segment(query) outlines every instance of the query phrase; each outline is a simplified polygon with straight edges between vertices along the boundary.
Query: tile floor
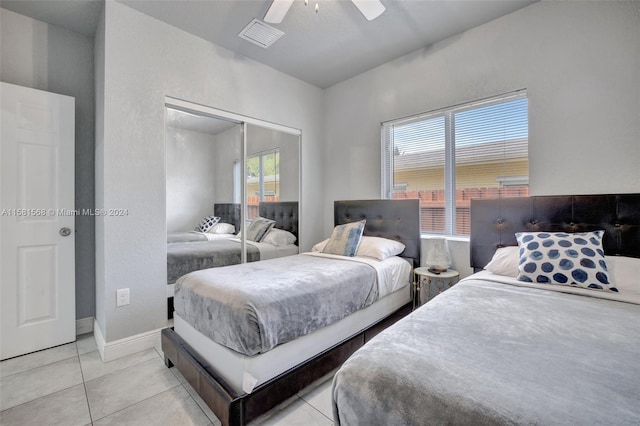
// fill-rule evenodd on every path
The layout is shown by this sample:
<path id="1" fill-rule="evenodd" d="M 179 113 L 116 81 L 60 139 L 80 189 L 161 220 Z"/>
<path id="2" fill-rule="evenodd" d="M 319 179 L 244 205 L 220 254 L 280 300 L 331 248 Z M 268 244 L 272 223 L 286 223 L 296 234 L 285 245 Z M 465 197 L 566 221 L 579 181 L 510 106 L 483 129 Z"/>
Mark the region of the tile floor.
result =
<path id="1" fill-rule="evenodd" d="M 71 426 L 100 425 L 220 425 L 219 421 L 175 368 L 167 369 L 164 364 L 161 349 L 158 347 L 105 363 L 101 361 L 92 333 L 78 337 L 76 342 L 0 362 L 0 425 L 58 425 Z M 252 425 L 332 425 L 331 396 L 331 374 L 315 383 L 254 421 Z"/>

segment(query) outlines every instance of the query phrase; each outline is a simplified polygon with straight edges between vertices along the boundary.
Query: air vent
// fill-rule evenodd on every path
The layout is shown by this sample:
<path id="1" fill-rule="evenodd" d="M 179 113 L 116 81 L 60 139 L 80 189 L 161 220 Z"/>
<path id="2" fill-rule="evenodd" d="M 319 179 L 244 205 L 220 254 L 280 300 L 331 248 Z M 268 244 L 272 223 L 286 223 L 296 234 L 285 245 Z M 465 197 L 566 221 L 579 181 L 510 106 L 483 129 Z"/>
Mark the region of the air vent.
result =
<path id="1" fill-rule="evenodd" d="M 238 36 L 261 47 L 266 48 L 268 47 L 280 38 L 285 33 L 257 19 L 253 19 L 240 33 Z"/>

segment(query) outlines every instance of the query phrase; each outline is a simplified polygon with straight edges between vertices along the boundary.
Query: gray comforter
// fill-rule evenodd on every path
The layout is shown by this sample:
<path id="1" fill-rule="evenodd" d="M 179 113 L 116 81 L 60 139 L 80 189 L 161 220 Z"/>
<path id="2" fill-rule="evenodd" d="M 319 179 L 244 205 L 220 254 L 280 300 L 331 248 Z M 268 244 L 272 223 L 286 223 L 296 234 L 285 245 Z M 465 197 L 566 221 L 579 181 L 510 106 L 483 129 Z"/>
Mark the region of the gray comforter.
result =
<path id="1" fill-rule="evenodd" d="M 210 268 L 239 264 L 241 261 L 241 246 L 238 241 L 226 239 L 221 240 L 192 242 L 184 243 L 177 243 L 167 244 L 167 283 L 172 284 L 180 277 L 190 272 Z M 260 253 L 257 247 L 247 244 L 247 261 L 252 262 L 260 260 Z"/>
<path id="2" fill-rule="evenodd" d="M 513 286 L 472 279 L 461 282 L 380 334 L 349 358 L 335 375 L 333 385 L 334 418 L 336 425 L 493 425 L 516 424 L 541 425 L 640 425 L 640 305 Z"/>
<path id="3" fill-rule="evenodd" d="M 206 236 L 199 232 L 191 231 L 185 232 L 173 232 L 167 234 L 167 243 L 180 243 L 189 242 L 204 241 L 208 241 Z"/>
<path id="4" fill-rule="evenodd" d="M 301 254 L 258 262 L 194 272 L 183 277 L 176 284 L 174 300 L 176 313 L 197 330 L 214 341 L 243 354 L 252 355 L 267 351 L 279 344 L 288 342 L 322 327 L 336 322 L 352 313 L 373 303 L 378 297 L 377 272 L 371 265 L 349 261 Z"/>

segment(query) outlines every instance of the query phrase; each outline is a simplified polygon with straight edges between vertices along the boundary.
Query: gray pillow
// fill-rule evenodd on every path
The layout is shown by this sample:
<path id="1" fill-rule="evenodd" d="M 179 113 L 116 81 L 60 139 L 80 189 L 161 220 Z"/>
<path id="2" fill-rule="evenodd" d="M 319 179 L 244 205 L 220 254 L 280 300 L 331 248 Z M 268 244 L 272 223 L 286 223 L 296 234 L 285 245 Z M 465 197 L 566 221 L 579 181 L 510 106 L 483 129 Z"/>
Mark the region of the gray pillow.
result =
<path id="1" fill-rule="evenodd" d="M 335 227 L 329 240 L 322 251 L 324 253 L 348 256 L 352 257 L 356 254 L 363 232 L 365 226 L 366 220 L 361 220 L 361 221 L 340 225 Z"/>
<path id="2" fill-rule="evenodd" d="M 246 236 L 247 240 L 256 242 L 260 242 L 271 228 L 275 225 L 275 221 L 263 218 L 259 216 L 252 220 L 246 231 Z"/>

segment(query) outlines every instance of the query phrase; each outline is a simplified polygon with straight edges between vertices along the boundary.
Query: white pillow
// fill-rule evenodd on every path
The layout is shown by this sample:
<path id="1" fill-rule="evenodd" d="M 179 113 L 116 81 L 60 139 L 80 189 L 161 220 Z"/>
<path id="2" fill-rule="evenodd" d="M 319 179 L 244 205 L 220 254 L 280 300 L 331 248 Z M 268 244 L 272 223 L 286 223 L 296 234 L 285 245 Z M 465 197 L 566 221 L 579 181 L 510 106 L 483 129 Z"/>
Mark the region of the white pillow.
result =
<path id="1" fill-rule="evenodd" d="M 322 252 L 327 243 L 328 243 L 329 239 L 328 238 L 318 243 L 312 247 L 312 252 Z"/>
<path id="2" fill-rule="evenodd" d="M 401 254 L 405 250 L 405 245 L 399 241 L 378 237 L 363 236 L 355 256 L 362 256 L 375 258 L 379 260 L 384 260 L 387 258 Z"/>
<path id="3" fill-rule="evenodd" d="M 226 223 L 217 223 L 207 231 L 208 233 L 217 234 L 232 234 L 235 232 L 235 228 L 232 224 Z"/>
<path id="4" fill-rule="evenodd" d="M 484 269 L 494 274 L 516 278 L 518 274 L 519 254 L 519 246 L 505 246 L 497 249 L 490 262 L 486 265 Z"/>
<path id="5" fill-rule="evenodd" d="M 605 258 L 611 281 L 620 292 L 640 294 L 640 259 L 621 256 L 605 256 Z"/>
<path id="6" fill-rule="evenodd" d="M 378 237 L 363 236 L 356 252 L 356 256 L 362 256 L 375 258 L 379 260 L 383 260 L 387 258 L 401 254 L 405 250 L 405 245 L 401 242 L 384 238 Z M 312 247 L 312 252 L 322 252 L 329 239 L 327 239 L 318 243 Z"/>
<path id="7" fill-rule="evenodd" d="M 273 228 L 268 231 L 266 235 L 261 242 L 267 243 L 271 244 L 275 246 L 284 246 L 294 244 L 296 240 L 296 236 L 289 232 L 281 229 Z"/>

